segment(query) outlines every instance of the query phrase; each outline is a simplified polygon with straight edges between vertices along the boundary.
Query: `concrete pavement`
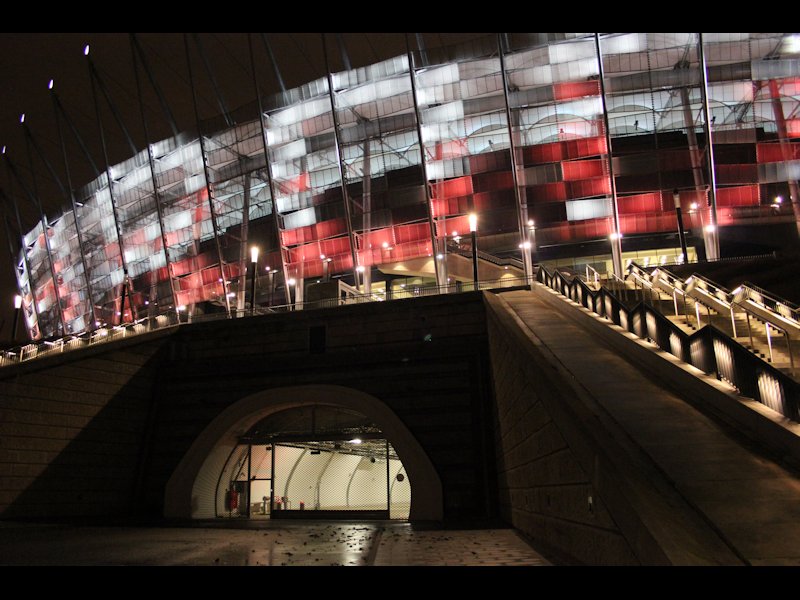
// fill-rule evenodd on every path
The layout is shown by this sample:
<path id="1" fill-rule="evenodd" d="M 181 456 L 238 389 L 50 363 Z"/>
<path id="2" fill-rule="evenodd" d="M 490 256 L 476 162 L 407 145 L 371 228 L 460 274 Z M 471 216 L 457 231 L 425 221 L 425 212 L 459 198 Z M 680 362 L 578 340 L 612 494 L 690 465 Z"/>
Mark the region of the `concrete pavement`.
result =
<path id="1" fill-rule="evenodd" d="M 195 524 L 187 526 L 148 526 L 144 527 L 0 522 L 0 566 L 96 566 L 100 565 L 183 566 L 421 566 L 541 566 L 550 564 L 512 529 L 447 530 L 415 527 L 408 523 L 394 522 L 313 522 L 281 523 L 273 521 L 235 524 L 235 528 L 223 527 L 219 523 Z"/>

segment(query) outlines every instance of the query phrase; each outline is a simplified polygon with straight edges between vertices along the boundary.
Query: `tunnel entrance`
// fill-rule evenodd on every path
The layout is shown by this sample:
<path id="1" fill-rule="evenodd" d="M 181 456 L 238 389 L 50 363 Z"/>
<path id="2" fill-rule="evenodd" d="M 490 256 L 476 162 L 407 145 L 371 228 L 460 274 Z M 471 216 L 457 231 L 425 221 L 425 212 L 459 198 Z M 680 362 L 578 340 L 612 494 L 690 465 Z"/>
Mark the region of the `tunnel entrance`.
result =
<path id="1" fill-rule="evenodd" d="M 410 482 L 402 462 L 382 431 L 364 415 L 354 410 L 327 405 L 312 404 L 275 412 L 260 420 L 238 439 L 219 476 L 216 493 L 216 516 L 222 518 L 269 519 L 313 518 L 336 519 L 408 519 L 411 502 Z"/>

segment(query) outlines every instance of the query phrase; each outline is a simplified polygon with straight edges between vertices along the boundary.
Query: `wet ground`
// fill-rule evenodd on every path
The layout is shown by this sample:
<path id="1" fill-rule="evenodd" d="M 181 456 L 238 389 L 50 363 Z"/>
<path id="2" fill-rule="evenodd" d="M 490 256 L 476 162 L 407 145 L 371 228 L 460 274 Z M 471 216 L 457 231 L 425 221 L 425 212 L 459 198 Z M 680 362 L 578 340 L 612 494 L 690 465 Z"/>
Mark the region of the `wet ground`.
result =
<path id="1" fill-rule="evenodd" d="M 550 564 L 513 529 L 442 529 L 414 526 L 407 523 L 379 522 L 348 523 L 336 522 L 306 522 L 278 523 L 274 521 L 222 528 L 217 522 L 205 525 L 140 527 L 0 522 L 0 565 L 70 566 L 123 565 L 159 566 L 166 565 L 202 566 L 540 566 Z"/>

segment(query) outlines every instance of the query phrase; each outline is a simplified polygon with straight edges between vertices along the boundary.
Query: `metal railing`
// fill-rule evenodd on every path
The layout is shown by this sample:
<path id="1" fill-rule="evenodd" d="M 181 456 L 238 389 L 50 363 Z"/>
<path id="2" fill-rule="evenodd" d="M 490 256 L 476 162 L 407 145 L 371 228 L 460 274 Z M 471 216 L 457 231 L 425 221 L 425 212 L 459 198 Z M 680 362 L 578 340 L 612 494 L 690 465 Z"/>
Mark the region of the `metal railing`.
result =
<path id="1" fill-rule="evenodd" d="M 649 340 L 662 350 L 693 366 L 730 384 L 743 396 L 752 398 L 794 421 L 800 421 L 800 384 L 751 352 L 713 325 L 708 325 L 690 334 L 685 332 L 657 309 L 643 301 L 629 308 L 612 292 L 605 287 L 595 291 L 578 277 L 567 278 L 561 273 L 540 266 L 537 276 L 537 281 L 571 299 L 585 308 L 643 339 Z"/>
<path id="2" fill-rule="evenodd" d="M 510 257 L 499 257 L 477 249 L 477 257 L 498 266 L 513 266 L 524 271 L 524 265 L 522 261 L 516 258 Z M 468 247 L 464 247 L 457 243 L 449 241 L 447 245 L 448 251 L 470 259 L 472 258 L 472 249 Z"/>
<path id="3" fill-rule="evenodd" d="M 791 321 L 793 321 L 800 327 L 800 307 L 793 303 L 748 282 L 744 282 L 741 286 L 732 292 L 732 295 L 739 296 L 761 306 L 766 309 Z M 737 298 L 738 303 L 742 301 Z"/>
<path id="4" fill-rule="evenodd" d="M 309 310 L 313 310 L 368 303 L 389 301 L 502 288 L 519 287 L 531 284 L 523 277 L 504 277 L 500 279 L 478 281 L 477 285 L 473 282 L 455 282 L 446 286 L 426 285 L 407 285 L 399 290 L 388 289 L 385 293 L 357 294 L 349 293 L 344 297 L 330 298 L 293 304 L 261 306 L 228 312 L 193 314 L 187 311 L 142 318 L 134 322 L 114 326 L 102 327 L 83 334 L 29 343 L 0 351 L 0 368 L 66 352 L 94 346 L 176 326 L 196 323 Z"/>

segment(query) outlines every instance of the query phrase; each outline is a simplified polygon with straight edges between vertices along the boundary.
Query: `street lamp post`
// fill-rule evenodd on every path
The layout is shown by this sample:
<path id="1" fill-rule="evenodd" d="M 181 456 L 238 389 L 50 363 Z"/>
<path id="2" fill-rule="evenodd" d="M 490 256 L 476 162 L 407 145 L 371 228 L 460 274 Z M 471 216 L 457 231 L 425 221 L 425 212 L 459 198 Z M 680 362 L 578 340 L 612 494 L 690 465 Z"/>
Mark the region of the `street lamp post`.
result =
<path id="1" fill-rule="evenodd" d="M 530 254 L 531 272 L 530 271 L 531 283 L 534 277 L 533 270 L 533 266 L 535 263 L 536 241 L 535 234 L 535 224 L 533 220 L 529 220 L 527 223 L 528 227 L 528 242 L 530 250 Z"/>
<path id="2" fill-rule="evenodd" d="M 685 235 L 682 216 L 681 206 L 679 193 L 676 188 L 673 192 L 673 197 L 676 213 L 679 239 L 683 258 L 683 264 L 688 264 L 688 256 Z"/>
<path id="3" fill-rule="evenodd" d="M 294 293 L 292 289 L 297 283 L 295 278 L 289 278 L 287 282 L 286 282 L 289 287 L 290 310 L 294 310 L 295 298 Z"/>
<path id="4" fill-rule="evenodd" d="M 255 246 L 251 248 L 252 277 L 251 288 L 251 315 L 255 315 L 256 293 L 257 267 L 258 256 L 259 254 L 259 249 Z"/>
<path id="5" fill-rule="evenodd" d="M 15 309 L 12 330 L 12 337 L 11 341 L 12 345 L 16 342 L 17 336 L 17 331 L 19 319 L 19 315 L 21 311 L 22 299 L 21 295 L 15 295 L 14 300 L 14 305 Z"/>
<path id="6" fill-rule="evenodd" d="M 268 278 L 269 302 L 270 307 L 274 302 L 274 272 L 272 271 L 270 266 L 266 266 L 265 270 L 266 270 Z"/>
<path id="7" fill-rule="evenodd" d="M 468 217 L 471 236 L 473 272 L 474 290 L 478 290 L 478 273 L 477 240 L 477 215 L 474 213 L 470 213 Z"/>

